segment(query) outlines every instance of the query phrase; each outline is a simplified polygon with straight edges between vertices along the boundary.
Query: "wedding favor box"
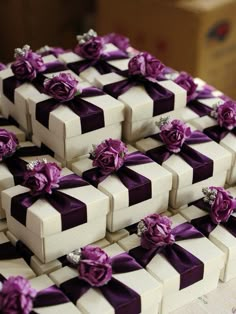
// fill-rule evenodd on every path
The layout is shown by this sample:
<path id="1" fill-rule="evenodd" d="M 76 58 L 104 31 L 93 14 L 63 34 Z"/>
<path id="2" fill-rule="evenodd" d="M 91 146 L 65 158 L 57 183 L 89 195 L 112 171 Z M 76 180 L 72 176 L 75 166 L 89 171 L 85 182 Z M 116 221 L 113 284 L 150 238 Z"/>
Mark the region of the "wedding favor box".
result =
<path id="1" fill-rule="evenodd" d="M 8 239 L 3 232 L 0 232 L 0 274 L 7 278 L 11 276 L 21 275 L 27 278 L 31 278 L 36 276 L 35 275 L 33 271 L 27 264 L 24 260 L 18 253 L 15 248 Z"/>
<path id="2" fill-rule="evenodd" d="M 0 221 L 0 232 L 5 232 L 7 229 L 7 224 L 5 219 L 1 220 Z"/>
<path id="3" fill-rule="evenodd" d="M 174 209 L 176 209 L 202 197 L 202 186 L 209 186 L 213 185 L 218 186 L 224 186 L 226 179 L 227 172 L 230 167 L 232 158 L 230 152 L 218 144 L 211 140 L 202 143 L 198 144 L 188 144 L 187 146 L 199 152 L 208 158 L 209 165 L 199 164 L 195 170 L 178 154 L 172 154 L 167 160 L 162 163 L 163 167 L 172 173 L 173 181 L 173 186 L 170 192 L 169 204 Z M 146 152 L 149 157 L 155 160 L 155 148 L 156 148 L 166 145 L 161 141 L 157 140 L 154 135 L 136 142 L 136 146 L 141 152 Z M 205 177 L 205 179 L 199 181 L 199 170 Z M 190 124 L 186 124 L 190 126 L 192 131 L 197 130 Z M 207 172 L 202 170 L 201 167 L 207 168 Z M 212 168 L 210 172 L 210 167 Z"/>
<path id="4" fill-rule="evenodd" d="M 39 107 L 43 112 L 44 101 L 46 102 L 51 100 L 53 104 L 59 103 L 46 94 L 36 92 L 29 98 L 29 107 L 32 120 L 33 133 L 36 138 L 52 150 L 57 155 L 64 160 L 70 161 L 79 156 L 87 154 L 91 149 L 93 144 L 97 144 L 109 136 L 115 138 L 121 138 L 121 123 L 124 119 L 124 106 L 121 102 L 106 94 L 96 89 L 99 96 L 83 97 L 76 100 L 76 106 L 84 108 L 84 112 L 79 115 L 72 111 L 67 105 L 63 103 L 50 113 L 46 124 L 43 113 L 40 114 Z M 91 84 L 84 82 L 79 84 L 80 88 L 90 88 Z"/>
<path id="5" fill-rule="evenodd" d="M 37 88 L 42 85 L 42 77 L 51 77 L 61 72 L 66 73 L 72 73 L 65 65 L 52 55 L 44 56 L 43 58 L 45 65 L 47 65 L 55 63 L 55 68 L 47 71 L 44 73 L 39 73 L 40 77 L 40 82 L 34 83 L 29 81 L 25 82 L 22 82 L 18 80 L 14 80 L 13 85 L 14 83 L 17 87 L 13 89 L 13 86 L 11 86 L 11 82 L 8 83 L 7 80 L 14 79 L 14 75 L 10 67 L 0 72 L 0 91 L 2 106 L 2 113 L 5 117 L 12 116 L 19 124 L 22 129 L 29 135 L 31 134 L 32 130 L 30 114 L 29 109 L 28 98 L 39 92 Z M 73 73 L 74 77 L 76 75 Z M 77 77 L 78 81 L 80 79 Z"/>
<path id="6" fill-rule="evenodd" d="M 41 276 L 31 279 L 29 282 L 32 288 L 36 289 L 40 296 L 40 298 L 37 303 L 37 305 L 33 309 L 34 313 L 47 314 L 61 314 L 65 313 L 72 314 L 77 314 L 81 313 L 65 295 L 64 297 L 62 292 L 57 288 L 52 280 L 46 275 L 41 275 Z M 62 295 L 64 299 L 62 302 Z M 60 297 L 58 298 L 57 293 Z M 37 301 L 37 294 L 36 299 Z"/>
<path id="7" fill-rule="evenodd" d="M 160 101 L 154 105 L 154 101 L 148 94 L 144 86 L 140 83 L 130 88 L 124 93 L 117 98 L 125 104 L 125 120 L 123 124 L 123 138 L 128 141 L 131 142 L 153 133 L 157 131 L 156 121 L 159 120 L 160 116 L 168 116 L 174 114 L 185 107 L 186 107 L 186 90 L 181 87 L 171 80 L 165 80 L 161 81 L 157 81 L 157 89 L 160 95 Z M 108 73 L 96 78 L 96 86 L 102 88 L 113 97 L 116 97 L 115 93 L 111 90 L 109 84 L 127 80 L 127 78 L 116 73 Z M 127 62 L 123 60 L 124 64 L 119 69 L 128 69 Z"/>
<path id="8" fill-rule="evenodd" d="M 234 185 L 236 182 L 236 130 L 231 130 L 233 131 L 228 131 L 225 136 L 219 141 L 219 144 L 223 147 L 228 150 L 232 157 L 231 165 L 229 171 L 228 170 L 227 183 L 230 185 Z M 207 115 L 202 117 L 195 119 L 191 122 L 194 126 L 203 132 L 207 134 L 207 129 L 218 125 L 217 120 Z M 225 128 L 224 131 L 227 131 Z"/>
<path id="9" fill-rule="evenodd" d="M 0 218 L 1 219 L 5 218 L 5 212 L 1 200 L 1 192 L 5 190 L 18 184 L 17 182 L 22 182 L 23 178 L 22 176 L 24 171 L 26 170 L 26 166 L 28 162 L 34 161 L 45 158 L 49 162 L 55 162 L 59 164 L 55 159 L 39 148 L 35 146 L 32 142 L 28 141 L 26 142 L 20 142 L 15 154 L 5 160 L 0 163 Z"/>
<path id="10" fill-rule="evenodd" d="M 197 281 L 195 280 L 196 272 L 191 268 L 183 274 L 182 281 L 184 280 L 190 284 L 185 287 L 181 288 L 181 276 L 162 254 L 156 254 L 146 266 L 146 270 L 155 278 L 163 284 L 163 295 L 161 309 L 160 313 L 164 314 L 169 313 L 174 310 L 213 290 L 217 287 L 221 269 L 223 268 L 224 259 L 221 251 L 207 239 L 204 237 L 199 238 L 187 239 L 186 240 L 176 241 L 177 245 L 183 248 L 199 259 L 203 264 L 203 276 L 201 280 Z M 134 234 L 119 241 L 119 245 L 126 251 L 128 251 L 139 246 L 140 246 L 140 238 L 135 234 Z M 181 215 L 178 214 L 170 218 L 173 223 L 172 228 L 187 222 Z M 181 256 L 180 252 L 176 256 L 179 260 L 181 264 Z M 191 278 L 192 275 L 195 278 Z"/>
<path id="11" fill-rule="evenodd" d="M 101 66 L 96 67 L 96 61 L 83 58 L 77 54 L 73 52 L 67 52 L 62 54 L 58 57 L 62 62 L 66 63 L 67 67 L 77 74 L 83 80 L 85 80 L 92 84 L 96 84 L 96 78 L 104 74 L 103 72 L 107 73 L 118 70 L 122 71 L 127 69 L 128 64 L 129 60 L 128 55 L 120 50 L 114 45 L 110 43 L 106 43 L 104 49 L 102 53 L 105 57 L 101 62 L 107 64 L 107 66 L 99 65 Z M 115 60 L 112 60 L 112 57 L 107 59 L 106 54 L 112 53 L 116 51 L 118 55 Z M 85 70 L 81 71 L 79 69 L 79 64 L 82 63 L 86 64 L 87 61 L 88 66 L 85 66 Z M 100 67 L 104 68 L 100 74 L 99 69 Z"/>
<path id="12" fill-rule="evenodd" d="M 101 239 L 105 237 L 106 221 L 106 216 L 109 210 L 109 200 L 107 196 L 92 186 L 83 181 L 80 187 L 61 189 L 56 190 L 57 197 L 51 192 L 57 207 L 63 202 L 64 206 L 57 210 L 45 199 L 41 197 L 37 200 L 28 208 L 23 209 L 21 208 L 16 211 L 12 203 L 16 202 L 16 198 L 20 196 L 24 198 L 24 192 L 28 196 L 29 189 L 20 185 L 18 185 L 2 192 L 2 207 L 6 212 L 8 229 L 16 238 L 20 240 L 39 258 L 42 263 L 48 263 L 78 248 L 78 246 L 83 246 Z M 63 177 L 73 173 L 64 167 L 61 173 Z M 71 183 L 71 177 L 68 177 L 67 181 L 70 186 Z M 17 198 L 17 206 L 21 206 L 20 205 Z"/>
<path id="13" fill-rule="evenodd" d="M 14 122 L 16 121 L 11 121 L 11 119 L 9 120 L 5 118 L 0 114 L 0 129 L 6 129 L 6 130 L 15 134 L 19 142 L 25 141 L 25 134 L 22 130 L 21 131 L 17 125 L 13 125 L 18 123 Z"/>
<path id="14" fill-rule="evenodd" d="M 32 269 L 37 275 L 48 274 L 56 270 L 69 265 L 69 263 L 67 259 L 67 255 L 64 255 L 60 257 L 53 261 L 46 263 L 42 263 L 26 245 L 19 240 L 9 231 L 6 232 L 7 236 L 10 240 L 13 245 L 16 246 L 17 249 L 20 254 L 25 260 Z M 111 244 L 105 238 L 100 240 L 93 243 L 92 245 L 97 246 L 101 248 L 105 248 L 107 246 Z"/>
<path id="15" fill-rule="evenodd" d="M 115 232 L 109 232 L 107 229 L 106 234 L 106 238 L 111 244 L 115 243 L 124 238 L 134 233 L 137 233 L 137 227 L 138 223 L 134 223 L 136 224 L 133 224 L 117 231 Z M 160 215 L 164 215 L 169 217 L 172 216 L 172 212 L 168 210 L 164 212 Z"/>
<path id="16" fill-rule="evenodd" d="M 231 279 L 236 277 L 236 271 L 235 267 L 236 259 L 236 240 L 235 236 L 228 231 L 226 227 L 223 226 L 223 224 L 218 224 L 214 230 L 209 233 L 208 239 L 212 242 L 224 253 L 225 257 L 225 266 L 221 274 L 220 279 L 225 282 Z M 195 205 L 194 202 L 192 205 L 180 211 L 180 214 L 184 216 L 190 222 L 195 219 L 205 216 L 208 214 L 204 209 L 199 208 L 197 203 L 197 201 Z M 236 187 L 227 189 L 235 199 L 236 196 Z M 232 213 L 232 216 L 234 219 L 232 223 L 232 227 L 236 229 L 236 213 Z"/>
<path id="17" fill-rule="evenodd" d="M 110 210 L 107 217 L 107 229 L 112 232 L 122 229 L 137 222 L 145 215 L 157 212 L 162 212 L 166 210 L 168 206 L 169 191 L 171 188 L 171 174 L 163 168 L 150 160 L 150 162 L 131 166 L 124 166 L 140 175 L 146 178 L 150 195 L 142 199 L 144 184 L 140 185 L 139 181 L 133 183 L 135 187 L 133 191 L 133 195 L 137 191 L 136 195 L 132 197 L 132 188 L 130 192 L 127 187 L 124 185 L 116 174 L 111 174 L 103 181 L 98 184 L 97 188 L 108 196 L 110 200 Z M 89 158 L 84 158 L 72 164 L 72 171 L 84 177 L 86 171 L 94 168 L 92 165 L 92 160 Z M 129 153 L 135 152 L 137 150 L 133 147 L 129 145 L 128 146 Z M 136 201 L 137 196 L 140 199 Z"/>
<path id="18" fill-rule="evenodd" d="M 113 274 L 112 278 L 114 278 L 136 292 L 141 297 L 141 310 L 139 313 L 145 314 L 158 313 L 159 305 L 161 301 L 162 291 L 162 285 L 149 274 L 144 269 L 140 267 L 140 269 L 122 273 Z M 102 293 L 100 289 L 91 287 L 88 291 L 75 301 L 76 305 L 82 313 L 97 313 L 106 314 L 115 313 L 115 310 Z M 66 282 L 79 276 L 77 270 L 67 267 L 65 267 L 50 274 L 50 278 L 55 282 L 58 287 L 61 287 L 66 295 L 65 286 Z M 116 244 L 112 245 L 107 247 L 103 250 L 112 258 L 125 252 Z M 122 298 L 121 294 L 123 290 L 122 288 L 116 290 L 117 296 L 114 293 L 113 297 L 120 298 L 120 302 L 119 304 L 121 307 Z M 136 314 L 136 312 L 132 312 L 132 314 Z M 80 283 L 78 279 L 78 286 Z M 124 313 L 126 313 L 124 307 Z M 130 299 L 131 303 L 132 299 Z"/>

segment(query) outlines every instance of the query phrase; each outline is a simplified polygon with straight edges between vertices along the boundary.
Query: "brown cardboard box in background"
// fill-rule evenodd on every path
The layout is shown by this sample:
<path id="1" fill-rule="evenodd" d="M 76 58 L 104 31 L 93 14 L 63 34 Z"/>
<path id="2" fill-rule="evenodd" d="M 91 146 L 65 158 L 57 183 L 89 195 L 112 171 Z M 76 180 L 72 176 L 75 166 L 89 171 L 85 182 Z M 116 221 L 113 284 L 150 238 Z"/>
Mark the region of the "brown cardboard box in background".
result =
<path id="1" fill-rule="evenodd" d="M 236 98 L 236 0 L 121 0 L 117 1 L 101 0 L 97 0 L 97 31 L 102 34 L 110 32 L 119 32 L 130 37 L 132 45 L 136 48 L 142 50 L 146 50 L 152 53 L 168 65 L 179 70 L 186 70 L 194 76 L 199 76 L 208 82 L 232 97 Z"/>

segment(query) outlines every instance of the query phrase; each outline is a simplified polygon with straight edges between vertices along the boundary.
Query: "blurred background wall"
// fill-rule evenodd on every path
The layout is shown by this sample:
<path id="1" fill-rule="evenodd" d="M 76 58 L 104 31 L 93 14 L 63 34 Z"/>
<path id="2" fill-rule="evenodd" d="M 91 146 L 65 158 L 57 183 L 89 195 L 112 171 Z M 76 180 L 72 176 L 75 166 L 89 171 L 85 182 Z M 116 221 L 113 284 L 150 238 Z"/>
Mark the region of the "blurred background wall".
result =
<path id="1" fill-rule="evenodd" d="M 0 10 L 1 14 L 0 25 L 0 61 L 7 62 L 12 60 L 14 47 L 20 47 L 27 42 L 34 50 L 46 44 L 52 46 L 62 46 L 66 48 L 73 48 L 76 43 L 75 35 L 86 32 L 89 28 L 93 28 L 101 35 L 110 32 L 117 32 L 129 37 L 133 46 L 138 49 L 151 52 L 165 63 L 179 70 L 185 70 L 195 76 L 199 76 L 236 99 L 236 0 L 108 0 L 0 0 Z"/>

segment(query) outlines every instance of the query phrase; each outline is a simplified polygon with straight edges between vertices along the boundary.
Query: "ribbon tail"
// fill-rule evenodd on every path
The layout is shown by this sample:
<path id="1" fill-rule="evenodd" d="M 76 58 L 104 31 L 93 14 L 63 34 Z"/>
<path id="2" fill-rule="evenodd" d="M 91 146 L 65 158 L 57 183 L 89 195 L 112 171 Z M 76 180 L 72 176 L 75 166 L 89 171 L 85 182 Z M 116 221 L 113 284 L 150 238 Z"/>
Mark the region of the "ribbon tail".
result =
<path id="1" fill-rule="evenodd" d="M 27 163 L 23 160 L 17 157 L 13 156 L 8 158 L 4 161 L 4 162 L 9 170 L 13 176 L 15 185 L 21 184 L 23 182 L 24 178 L 25 171 L 27 170 L 26 167 Z"/>
<path id="2" fill-rule="evenodd" d="M 159 253 L 160 250 L 159 250 L 156 248 L 149 250 L 146 249 L 141 246 L 139 246 L 134 248 L 129 251 L 129 255 L 131 255 L 141 266 L 145 268 L 147 265 L 152 259 L 155 255 Z"/>
<path id="3" fill-rule="evenodd" d="M 112 258 L 112 267 L 113 273 L 124 273 L 142 269 L 142 267 L 138 264 L 134 258 L 127 253 L 126 252 L 117 255 Z"/>
<path id="4" fill-rule="evenodd" d="M 74 304 L 76 304 L 78 299 L 84 295 L 90 288 L 90 285 L 86 282 L 82 280 L 81 280 L 77 277 L 75 277 L 61 284 L 60 287 L 62 290 Z"/>
<path id="5" fill-rule="evenodd" d="M 191 224 L 187 222 L 179 225 L 172 229 L 172 232 L 175 237 L 175 240 L 178 241 L 188 239 L 202 238 L 203 236 L 203 234 Z"/>
<path id="6" fill-rule="evenodd" d="M 85 171 L 82 175 L 83 179 L 84 179 L 94 186 L 97 187 L 99 183 L 105 180 L 110 174 L 104 174 L 106 175 L 101 174 L 101 173 L 98 168 L 92 168 L 90 169 Z"/>
<path id="7" fill-rule="evenodd" d="M 210 233 L 217 227 L 217 225 L 213 223 L 210 217 L 211 216 L 207 214 L 207 215 L 191 220 L 191 224 L 203 234 L 204 236 L 209 237 Z"/>
<path id="8" fill-rule="evenodd" d="M 57 305 L 67 303 L 69 302 L 69 300 L 65 295 L 59 288 L 54 285 L 38 292 L 35 299 L 34 298 L 33 304 L 34 308 L 45 307 Z"/>
<path id="9" fill-rule="evenodd" d="M 223 127 L 220 127 L 219 125 L 215 125 L 211 127 L 209 127 L 203 130 L 203 132 L 213 140 L 217 142 L 218 143 L 227 136 L 230 132 L 230 131 Z"/>
<path id="10" fill-rule="evenodd" d="M 125 165 L 128 166 L 143 164 L 149 163 L 154 161 L 153 160 L 149 158 L 149 157 L 142 153 L 138 152 L 134 152 L 127 155 L 126 154 L 125 161 Z"/>
<path id="11" fill-rule="evenodd" d="M 61 177 L 59 183 L 59 187 L 60 189 L 64 189 L 80 187 L 89 185 L 88 183 L 79 176 L 75 174 L 72 174 L 68 175 Z"/>
<path id="12" fill-rule="evenodd" d="M 80 75 L 80 73 L 84 71 L 89 68 L 89 67 L 94 66 L 95 62 L 94 60 L 92 60 L 84 59 L 79 61 L 68 63 L 67 62 L 67 67 L 72 70 L 72 71 L 78 75 Z"/>
<path id="13" fill-rule="evenodd" d="M 115 314 L 126 314 L 128 313 L 137 314 L 141 313 L 141 298 L 139 294 L 132 289 L 127 286 L 113 277 L 107 284 L 101 287 L 100 286 L 100 290 L 104 296 L 112 306 L 115 310 Z"/>
<path id="14" fill-rule="evenodd" d="M 162 165 L 165 161 L 169 159 L 172 154 L 171 152 L 167 150 L 167 148 L 163 145 L 146 151 L 146 154 L 153 160 L 159 164 Z"/>
<path id="15" fill-rule="evenodd" d="M 131 88 L 139 84 L 138 81 L 136 81 L 128 79 L 126 79 L 113 83 L 108 84 L 103 87 L 103 90 L 108 94 L 116 98 L 117 98 L 121 95 L 128 91 Z"/>

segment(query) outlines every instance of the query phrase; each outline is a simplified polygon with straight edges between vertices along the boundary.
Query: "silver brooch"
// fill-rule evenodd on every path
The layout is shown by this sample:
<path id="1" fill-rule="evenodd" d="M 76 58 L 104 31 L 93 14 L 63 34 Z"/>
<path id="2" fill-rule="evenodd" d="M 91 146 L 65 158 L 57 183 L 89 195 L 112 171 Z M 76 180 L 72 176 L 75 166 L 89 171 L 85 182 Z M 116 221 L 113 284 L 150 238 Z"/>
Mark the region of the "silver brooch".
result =
<path id="1" fill-rule="evenodd" d="M 78 41 L 78 42 L 80 45 L 85 43 L 85 42 L 89 40 L 93 37 L 97 37 L 97 33 L 92 29 L 91 29 L 86 33 L 85 33 L 82 35 L 77 35 L 76 38 Z"/>
<path id="2" fill-rule="evenodd" d="M 147 228 L 143 220 L 142 220 L 138 223 L 137 228 L 137 235 L 140 237 L 142 234 L 143 233 L 147 230 Z"/>
<path id="3" fill-rule="evenodd" d="M 78 265 L 81 257 L 81 250 L 79 249 L 77 249 L 71 252 L 72 253 L 67 254 L 67 259 L 70 263 L 74 265 Z"/>
<path id="4" fill-rule="evenodd" d="M 42 162 L 46 164 L 47 163 L 47 159 L 45 158 L 41 159 L 43 160 L 37 160 L 31 161 L 27 164 L 26 168 L 28 169 L 26 170 L 33 171 L 36 166 L 40 163 L 42 163 Z"/>
<path id="5" fill-rule="evenodd" d="M 206 187 L 202 189 L 202 191 L 204 195 L 203 201 L 207 203 L 209 203 L 209 205 L 212 205 L 214 202 L 216 198 L 217 194 L 217 190 L 213 188 L 214 189 L 211 189 Z"/>
<path id="6" fill-rule="evenodd" d="M 16 48 L 14 51 L 14 56 L 15 58 L 20 57 L 26 56 L 24 55 L 30 50 L 30 46 L 26 44 L 27 45 L 25 45 L 21 48 Z"/>
<path id="7" fill-rule="evenodd" d="M 165 125 L 169 124 L 170 120 L 170 117 L 168 116 L 166 117 L 161 117 L 159 121 L 156 122 L 156 124 L 159 128 L 160 129 Z"/>
<path id="8" fill-rule="evenodd" d="M 224 101 L 222 100 L 218 100 L 220 101 L 216 101 L 218 102 L 214 104 L 213 107 L 212 111 L 210 112 L 210 116 L 216 119 L 217 119 L 218 115 L 217 111 L 218 107 L 224 103 Z"/>

